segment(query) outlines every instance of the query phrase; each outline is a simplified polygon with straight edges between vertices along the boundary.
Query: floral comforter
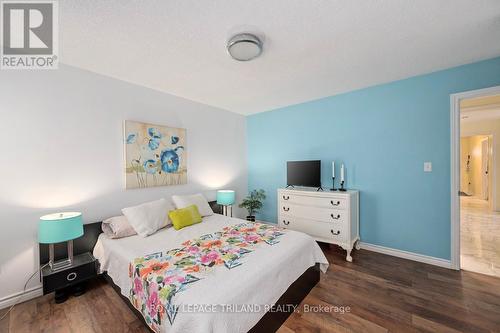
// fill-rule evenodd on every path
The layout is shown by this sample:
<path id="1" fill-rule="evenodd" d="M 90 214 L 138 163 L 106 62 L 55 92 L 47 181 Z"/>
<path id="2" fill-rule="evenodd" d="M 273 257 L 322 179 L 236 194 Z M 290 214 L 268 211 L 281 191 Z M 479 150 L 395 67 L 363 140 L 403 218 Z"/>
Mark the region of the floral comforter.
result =
<path id="1" fill-rule="evenodd" d="M 252 249 L 261 244 L 273 245 L 279 242 L 279 237 L 283 235 L 286 230 L 274 226 L 258 223 L 247 222 L 231 226 L 225 227 L 220 231 L 208 234 L 182 243 L 182 247 L 137 258 L 129 264 L 129 276 L 132 284 L 129 297 L 134 307 L 141 312 L 150 328 L 156 332 L 160 332 L 160 327 L 167 322 L 172 325 L 179 311 L 179 304 L 175 304 L 176 295 L 214 271 L 218 266 L 232 269 L 243 264 L 241 258 L 252 252 Z"/>

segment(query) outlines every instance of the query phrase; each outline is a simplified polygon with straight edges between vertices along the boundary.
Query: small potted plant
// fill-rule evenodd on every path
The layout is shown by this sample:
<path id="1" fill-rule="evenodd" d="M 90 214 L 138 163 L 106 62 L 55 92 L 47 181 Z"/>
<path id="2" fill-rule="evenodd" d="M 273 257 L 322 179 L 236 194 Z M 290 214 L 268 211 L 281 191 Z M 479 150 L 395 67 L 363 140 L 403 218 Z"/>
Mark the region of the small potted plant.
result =
<path id="1" fill-rule="evenodd" d="M 266 198 L 265 191 L 262 189 L 259 190 L 255 190 L 251 191 L 249 195 L 245 198 L 239 206 L 240 208 L 244 208 L 248 211 L 248 215 L 246 218 L 247 221 L 255 222 L 255 214 L 263 207 L 263 202 Z"/>

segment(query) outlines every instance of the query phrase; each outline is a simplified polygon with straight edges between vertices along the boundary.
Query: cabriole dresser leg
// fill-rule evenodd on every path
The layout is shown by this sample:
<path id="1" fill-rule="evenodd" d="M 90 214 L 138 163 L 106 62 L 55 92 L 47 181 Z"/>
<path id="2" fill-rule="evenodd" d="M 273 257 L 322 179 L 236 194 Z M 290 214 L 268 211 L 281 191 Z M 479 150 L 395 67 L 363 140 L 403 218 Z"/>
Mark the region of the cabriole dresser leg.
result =
<path id="1" fill-rule="evenodd" d="M 351 252 L 353 250 L 347 250 L 346 261 L 351 262 L 352 262 L 353 258 L 352 259 Z"/>

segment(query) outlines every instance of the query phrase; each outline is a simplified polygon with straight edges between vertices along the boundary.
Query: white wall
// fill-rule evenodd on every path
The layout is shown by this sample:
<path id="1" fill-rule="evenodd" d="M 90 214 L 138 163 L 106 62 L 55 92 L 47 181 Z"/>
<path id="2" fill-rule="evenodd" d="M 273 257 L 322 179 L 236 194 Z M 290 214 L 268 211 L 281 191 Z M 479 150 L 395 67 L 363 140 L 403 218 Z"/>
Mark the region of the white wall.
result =
<path id="1" fill-rule="evenodd" d="M 69 210 L 82 211 L 85 223 L 95 222 L 120 213 L 121 208 L 177 193 L 189 193 L 201 191 L 213 199 L 217 188 L 230 188 L 237 191 L 237 200 L 240 201 L 247 191 L 245 121 L 243 116 L 68 66 L 61 65 L 58 71 L 0 71 L 0 78 L 0 294 L 0 303 L 21 290 L 26 279 L 38 266 L 37 233 L 38 218 L 45 213 Z M 187 128 L 188 169 L 188 185 L 131 190 L 124 190 L 122 122 L 127 119 Z M 28 287 L 37 286 L 40 282 L 36 281 Z M 244 216 L 244 212 L 238 211 L 237 216 Z"/>

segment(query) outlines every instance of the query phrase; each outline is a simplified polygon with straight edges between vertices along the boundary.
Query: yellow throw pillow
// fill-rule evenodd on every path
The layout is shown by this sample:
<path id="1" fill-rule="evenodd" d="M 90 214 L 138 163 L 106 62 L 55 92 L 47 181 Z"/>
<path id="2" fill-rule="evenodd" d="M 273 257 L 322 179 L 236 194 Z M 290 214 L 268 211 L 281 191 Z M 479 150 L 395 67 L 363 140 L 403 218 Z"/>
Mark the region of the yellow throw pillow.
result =
<path id="1" fill-rule="evenodd" d="M 198 223 L 202 222 L 202 218 L 200 214 L 196 205 L 190 205 L 190 206 L 183 208 L 170 211 L 168 214 L 172 222 L 173 226 L 177 231 L 185 227 Z"/>

